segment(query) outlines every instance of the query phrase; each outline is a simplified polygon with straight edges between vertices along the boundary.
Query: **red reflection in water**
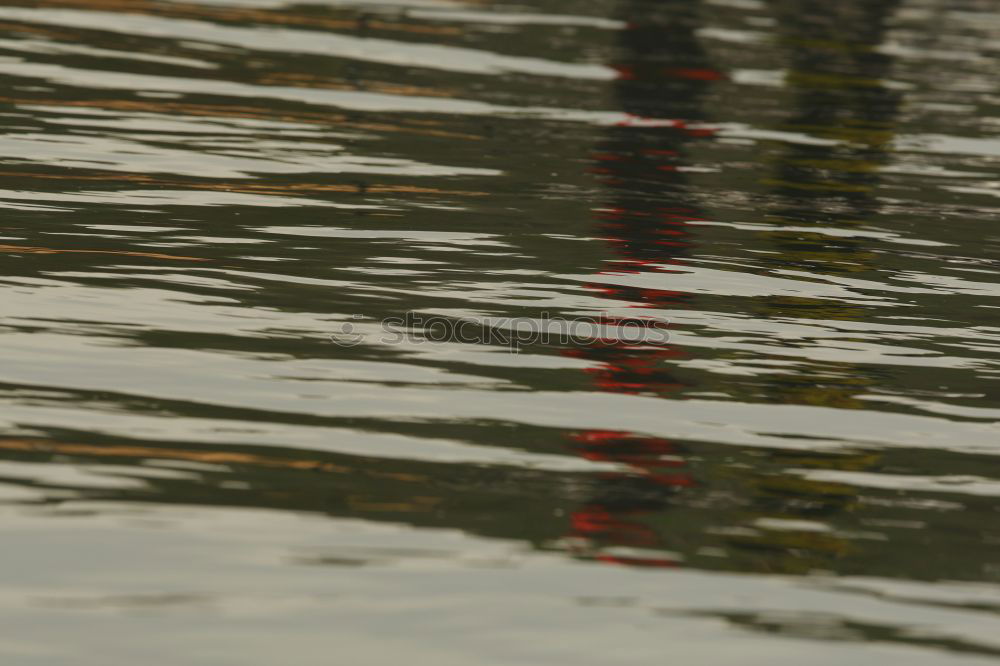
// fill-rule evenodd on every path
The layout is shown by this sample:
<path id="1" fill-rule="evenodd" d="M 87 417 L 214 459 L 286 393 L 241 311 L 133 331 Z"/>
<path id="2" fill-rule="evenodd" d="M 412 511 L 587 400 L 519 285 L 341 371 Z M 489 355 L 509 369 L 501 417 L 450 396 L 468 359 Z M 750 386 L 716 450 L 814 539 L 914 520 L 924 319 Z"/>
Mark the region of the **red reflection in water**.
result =
<path id="1" fill-rule="evenodd" d="M 619 75 L 615 87 L 628 119 L 609 129 L 608 138 L 594 155 L 591 171 L 612 194 L 609 204 L 598 213 L 598 231 L 618 256 L 596 275 L 611 276 L 671 273 L 670 266 L 681 265 L 695 241 L 690 223 L 703 219 L 687 183 L 688 148 L 692 142 L 712 137 L 714 131 L 699 123 L 699 100 L 710 83 L 727 77 L 709 66 L 694 36 L 698 2 L 671 0 L 659 3 L 653 16 L 645 3 L 631 2 L 625 10 L 641 15 L 622 34 L 622 43 L 631 61 L 613 65 Z M 683 456 L 683 448 L 671 440 L 618 431 L 589 430 L 570 434 L 572 450 L 587 460 L 617 463 L 622 470 L 601 475 L 595 496 L 571 514 L 569 540 L 576 554 L 598 561 L 629 566 L 667 567 L 676 565 L 661 531 L 650 524 L 681 491 L 696 485 Z M 670 395 L 688 388 L 674 377 L 666 361 L 684 357 L 684 353 L 673 345 L 599 341 L 585 347 L 565 351 L 567 355 L 596 362 L 589 371 L 598 390 L 614 393 Z M 687 307 L 693 295 L 682 291 L 611 285 L 598 280 L 586 287 L 612 300 L 632 303 L 632 309 L 650 311 L 650 319 L 662 325 L 662 312 Z M 604 323 L 612 325 L 621 320 L 609 316 Z"/>

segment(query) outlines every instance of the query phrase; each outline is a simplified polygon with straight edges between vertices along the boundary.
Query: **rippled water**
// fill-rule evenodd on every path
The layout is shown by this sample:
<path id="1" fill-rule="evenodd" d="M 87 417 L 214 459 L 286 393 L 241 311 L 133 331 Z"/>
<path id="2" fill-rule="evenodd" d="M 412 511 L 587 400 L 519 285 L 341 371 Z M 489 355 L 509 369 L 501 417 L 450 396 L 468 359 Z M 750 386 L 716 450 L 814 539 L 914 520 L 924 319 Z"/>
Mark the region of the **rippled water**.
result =
<path id="1" fill-rule="evenodd" d="M 0 659 L 6 665 L 561 665 L 990 664 L 1000 658 L 1000 463 L 1000 86 L 1000 14 L 993 0 L 525 0 L 516 4 L 422 0 L 5 0 L 0 7 L 0 254 L 0 527 Z M 586 320 L 572 341 L 530 334 L 553 323 Z M 638 324 L 670 341 L 622 337 Z M 384 320 L 408 315 L 409 326 L 387 335 Z"/>

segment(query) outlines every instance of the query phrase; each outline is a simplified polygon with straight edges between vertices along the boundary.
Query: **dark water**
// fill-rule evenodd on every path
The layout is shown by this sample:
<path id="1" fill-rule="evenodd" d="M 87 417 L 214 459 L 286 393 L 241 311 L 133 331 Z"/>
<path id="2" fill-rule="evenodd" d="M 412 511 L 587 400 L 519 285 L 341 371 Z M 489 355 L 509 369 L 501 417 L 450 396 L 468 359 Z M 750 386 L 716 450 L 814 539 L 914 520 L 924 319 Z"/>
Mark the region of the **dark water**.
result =
<path id="1" fill-rule="evenodd" d="M 1000 266 L 1000 7 L 991 0 L 533 0 L 510 4 L 424 0 L 4 0 L 0 9 L 0 253 L 0 528 L 0 663 L 18 666 L 524 665 L 988 664 L 1000 659 Z M 553 323 L 585 319 L 572 341 L 530 334 Z M 411 313 L 407 335 L 387 335 L 381 321 Z"/>

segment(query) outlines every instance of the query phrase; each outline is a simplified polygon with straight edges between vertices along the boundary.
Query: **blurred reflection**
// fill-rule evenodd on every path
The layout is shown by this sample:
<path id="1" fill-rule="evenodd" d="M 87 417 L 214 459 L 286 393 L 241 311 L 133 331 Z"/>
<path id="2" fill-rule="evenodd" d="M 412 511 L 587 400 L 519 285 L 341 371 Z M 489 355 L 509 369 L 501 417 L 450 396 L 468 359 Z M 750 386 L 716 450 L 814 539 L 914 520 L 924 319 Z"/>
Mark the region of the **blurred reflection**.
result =
<path id="1" fill-rule="evenodd" d="M 620 106 L 633 120 L 611 128 L 596 157 L 595 172 L 612 196 L 600 215 L 599 231 L 619 256 L 601 274 L 670 273 L 670 265 L 682 263 L 694 241 L 689 222 L 703 217 L 688 185 L 687 167 L 691 143 L 711 136 L 711 131 L 696 127 L 703 118 L 702 100 L 711 82 L 724 77 L 712 67 L 695 34 L 701 22 L 701 2 L 631 0 L 620 9 L 626 28 L 621 31 L 615 88 Z M 648 522 L 668 506 L 677 491 L 695 484 L 683 459 L 683 449 L 675 442 L 623 432 L 587 431 L 573 435 L 573 448 L 584 458 L 621 463 L 628 471 L 606 475 L 597 492 L 572 515 L 571 545 L 579 555 L 603 561 L 644 566 L 672 565 L 670 536 Z M 635 345 L 619 342 L 595 344 L 572 353 L 600 364 L 593 372 L 595 384 L 605 392 L 669 395 L 686 389 L 664 362 L 683 353 L 673 346 Z M 632 302 L 640 316 L 643 309 L 667 311 L 687 306 L 692 295 L 675 291 L 618 287 L 594 284 L 589 287 L 617 301 Z"/>
<path id="2" fill-rule="evenodd" d="M 854 230 L 870 224 L 880 207 L 876 193 L 879 167 L 886 162 L 901 95 L 887 84 L 892 59 L 877 50 L 885 38 L 887 21 L 900 3 L 893 0 L 852 0 L 833 4 L 808 0 L 775 0 L 772 4 L 779 41 L 787 57 L 786 87 L 791 101 L 791 112 L 783 128 L 829 141 L 826 145 L 785 144 L 777 155 L 766 183 L 771 189 L 772 203 L 765 220 L 776 228 L 758 236 L 775 251 L 762 260 L 776 268 L 833 276 L 874 270 L 877 256 L 862 238 L 827 234 L 824 229 Z M 741 565 L 752 569 L 797 573 L 832 567 L 831 560 L 847 555 L 852 547 L 848 539 L 814 529 L 774 529 L 730 537 Z M 816 521 L 857 507 L 859 489 L 782 475 L 755 474 L 751 483 L 753 520 Z M 768 401 L 851 409 L 863 407 L 855 396 L 886 381 L 888 371 L 854 363 L 842 363 L 835 369 L 768 375 L 761 388 Z M 815 298 L 770 297 L 761 300 L 761 315 L 770 318 L 801 318 L 861 322 L 874 314 L 873 307 Z M 879 463 L 882 455 L 861 453 L 849 456 L 773 453 L 771 459 L 785 467 L 853 470 L 870 469 Z"/>

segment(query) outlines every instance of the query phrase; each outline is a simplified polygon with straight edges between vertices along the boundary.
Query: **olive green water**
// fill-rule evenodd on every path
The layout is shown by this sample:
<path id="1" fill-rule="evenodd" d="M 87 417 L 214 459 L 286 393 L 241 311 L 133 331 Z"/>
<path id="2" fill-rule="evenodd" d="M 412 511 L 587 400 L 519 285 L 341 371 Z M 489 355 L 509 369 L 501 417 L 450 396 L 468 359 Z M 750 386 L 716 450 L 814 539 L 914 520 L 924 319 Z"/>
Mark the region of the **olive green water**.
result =
<path id="1" fill-rule="evenodd" d="M 0 15 L 0 662 L 5 666 L 348 666 L 919 665 L 994 664 L 1000 659 L 1000 6 L 989 0 L 530 0 L 512 4 L 413 0 L 3 0 Z M 539 333 L 575 321 L 573 340 Z"/>

